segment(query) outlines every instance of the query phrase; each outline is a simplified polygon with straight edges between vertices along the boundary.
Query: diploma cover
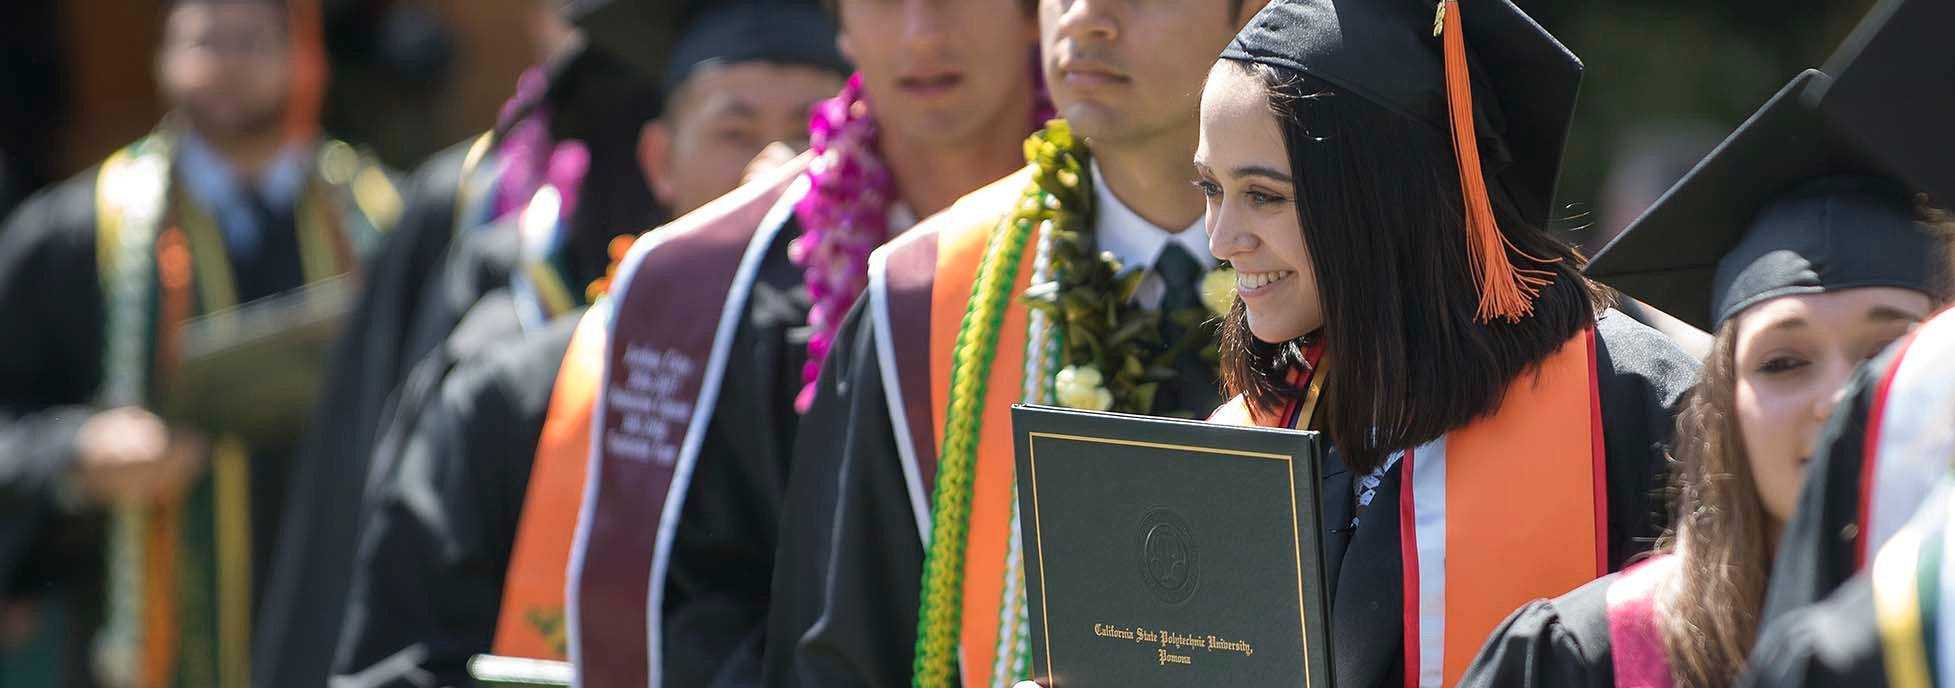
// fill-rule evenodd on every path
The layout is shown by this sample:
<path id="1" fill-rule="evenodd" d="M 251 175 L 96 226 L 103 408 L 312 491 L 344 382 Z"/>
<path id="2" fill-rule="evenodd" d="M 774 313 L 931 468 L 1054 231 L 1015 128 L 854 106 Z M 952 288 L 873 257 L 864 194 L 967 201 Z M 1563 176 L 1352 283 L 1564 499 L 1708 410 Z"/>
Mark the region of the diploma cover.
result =
<path id="1" fill-rule="evenodd" d="M 1314 432 L 1226 426 L 1197 422 L 1030 406 L 1012 408 L 1019 510 L 1031 631 L 1033 676 L 1051 688 L 1092 688 L 1100 686 L 1330 686 L 1330 643 L 1318 500 L 1320 437 Z"/>
<path id="2" fill-rule="evenodd" d="M 314 282 L 306 286 L 191 319 L 179 330 L 180 362 L 160 404 L 164 418 L 211 433 L 238 435 L 248 446 L 277 446 L 288 443 L 303 429 L 317 401 L 325 361 L 356 298 L 357 282 L 343 275 Z"/>

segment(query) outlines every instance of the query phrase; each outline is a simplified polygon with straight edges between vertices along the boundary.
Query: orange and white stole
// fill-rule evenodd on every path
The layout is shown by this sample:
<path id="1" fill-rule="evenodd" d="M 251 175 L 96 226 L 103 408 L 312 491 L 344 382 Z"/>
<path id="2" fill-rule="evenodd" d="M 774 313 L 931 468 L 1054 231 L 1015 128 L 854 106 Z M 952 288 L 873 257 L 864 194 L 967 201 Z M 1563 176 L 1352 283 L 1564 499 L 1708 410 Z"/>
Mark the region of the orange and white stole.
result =
<path id="1" fill-rule="evenodd" d="M 1589 327 L 1510 385 L 1497 412 L 1403 453 L 1399 509 L 1403 574 L 1405 673 L 1407 686 L 1440 686 L 1456 684 L 1492 630 L 1515 609 L 1531 599 L 1556 596 L 1608 572 L 1605 452 L 1595 364 L 1595 333 Z M 1275 417 L 1251 412 L 1239 397 L 1225 404 L 1210 421 L 1270 427 L 1309 427 L 1319 382 L 1313 378 L 1304 395 Z"/>
<path id="2" fill-rule="evenodd" d="M 958 597 L 960 677 L 965 688 L 996 688 L 1024 675 L 1021 648 L 1027 646 L 1030 635 L 1020 611 L 1026 609 L 1021 576 L 1013 573 L 1022 566 L 1014 517 L 1015 484 L 1009 412 L 1011 405 L 1039 398 L 1050 375 L 1026 369 L 1028 361 L 1036 366 L 1047 360 L 1039 345 L 1048 338 L 1033 330 L 1034 311 L 1013 299 L 1003 310 L 995 353 L 981 405 L 981 431 L 972 472 L 964 569 Z M 952 357 L 984 255 L 998 219 L 979 212 L 977 217 L 939 234 L 931 307 L 930 348 L 932 407 L 944 414 L 952 402 Z M 1029 182 L 1023 173 L 1010 176 L 969 196 L 965 202 L 982 209 L 1009 208 Z M 1020 293 L 1039 279 L 1038 250 L 1023 250 L 1012 294 Z M 993 198 L 988 192 L 1011 195 L 1006 202 L 976 200 Z"/>

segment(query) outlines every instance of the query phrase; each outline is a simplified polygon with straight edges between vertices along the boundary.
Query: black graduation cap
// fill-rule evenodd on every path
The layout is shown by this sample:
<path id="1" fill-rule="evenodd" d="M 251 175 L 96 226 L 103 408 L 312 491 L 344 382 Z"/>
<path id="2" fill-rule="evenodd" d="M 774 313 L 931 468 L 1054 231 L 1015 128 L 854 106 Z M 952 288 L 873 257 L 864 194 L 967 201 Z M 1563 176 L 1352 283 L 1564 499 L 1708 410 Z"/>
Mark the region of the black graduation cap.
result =
<path id="1" fill-rule="evenodd" d="M 647 75 L 661 75 L 677 35 L 681 17 L 689 5 L 688 0 L 565 0 L 559 9 L 560 16 L 581 30 L 586 40 Z"/>
<path id="2" fill-rule="evenodd" d="M 1710 331 L 1748 306 L 1776 296 L 1864 286 L 1897 286 L 1936 294 L 1942 258 L 1938 240 L 1917 223 L 1910 190 L 1882 172 L 1822 111 L 1820 96 L 1833 82 L 1825 73 L 1808 69 L 1783 88 L 1595 257 L 1586 269 L 1589 275 L 1697 327 Z"/>
<path id="3" fill-rule="evenodd" d="M 1436 3 L 1429 0 L 1273 0 L 1240 32 L 1220 57 L 1295 70 L 1383 107 L 1431 125 L 1453 137 L 1468 206 L 1468 245 L 1477 264 L 1485 260 L 1481 318 L 1500 317 L 1511 320 L 1526 315 L 1538 277 L 1509 266 L 1488 203 L 1509 203 L 1527 223 L 1544 228 L 1552 218 L 1554 192 L 1583 68 L 1579 59 L 1509 0 L 1476 0 Z M 1483 173 L 1491 188 L 1478 190 Z"/>
<path id="4" fill-rule="evenodd" d="M 834 22 L 813 0 L 564 0 L 559 8 L 560 15 L 580 29 L 589 44 L 647 75 L 661 78 L 661 88 L 669 90 L 698 67 L 711 62 L 761 60 L 848 70 L 836 47 Z"/>
<path id="5" fill-rule="evenodd" d="M 1834 79 L 1819 91 L 1823 110 L 1862 148 L 1893 173 L 1942 204 L 1955 203 L 1955 126 L 1949 121 L 1955 114 L 1955 50 L 1948 44 L 1950 30 L 1955 28 L 1955 3 L 1948 0 L 1887 0 L 1877 5 L 1828 61 L 1823 71 Z"/>
<path id="6" fill-rule="evenodd" d="M 711 4 L 686 21 L 661 77 L 661 88 L 667 96 L 697 69 L 714 63 L 757 61 L 812 66 L 845 75 L 851 70 L 837 48 L 835 25 L 828 13 L 807 0 L 722 0 Z"/>

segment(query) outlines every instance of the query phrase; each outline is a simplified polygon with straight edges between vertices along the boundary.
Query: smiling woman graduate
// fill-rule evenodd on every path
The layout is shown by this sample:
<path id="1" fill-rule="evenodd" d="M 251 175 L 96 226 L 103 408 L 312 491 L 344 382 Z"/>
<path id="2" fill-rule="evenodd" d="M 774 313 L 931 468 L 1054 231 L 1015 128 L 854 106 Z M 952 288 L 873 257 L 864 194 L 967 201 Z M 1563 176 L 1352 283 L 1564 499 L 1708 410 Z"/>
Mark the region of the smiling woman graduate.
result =
<path id="1" fill-rule="evenodd" d="M 1502 616 L 1527 599 L 1561 593 L 1620 567 L 1658 532 L 1654 505 L 1675 405 L 1697 366 L 1661 335 L 1606 307 L 1605 291 L 1581 275 L 1582 257 L 1544 229 L 1552 219 L 1554 186 L 1581 68 L 1578 60 L 1515 6 L 1503 0 L 1435 6 L 1419 0 L 1371 1 L 1299 0 L 1272 2 L 1221 55 L 1203 93 L 1200 147 L 1195 158 L 1213 253 L 1236 267 L 1238 298 L 1222 329 L 1222 367 L 1233 398 L 1211 421 L 1323 430 L 1332 442 L 1323 486 L 1334 674 L 1339 686 L 1453 685 Z"/>

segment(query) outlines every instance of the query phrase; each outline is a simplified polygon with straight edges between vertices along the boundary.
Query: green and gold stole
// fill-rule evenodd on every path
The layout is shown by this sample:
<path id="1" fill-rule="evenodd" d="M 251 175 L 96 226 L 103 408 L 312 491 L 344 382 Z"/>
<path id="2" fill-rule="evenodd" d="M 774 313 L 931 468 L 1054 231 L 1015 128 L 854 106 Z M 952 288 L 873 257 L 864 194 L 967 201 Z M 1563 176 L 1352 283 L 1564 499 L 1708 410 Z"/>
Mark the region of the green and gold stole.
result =
<path id="1" fill-rule="evenodd" d="M 214 437 L 209 476 L 180 498 L 155 504 L 124 504 L 114 507 L 109 542 L 108 621 L 97 641 L 97 667 L 111 685 L 160 688 L 172 685 L 242 687 L 248 684 L 252 608 L 250 454 L 240 439 Z M 115 153 L 100 167 L 96 195 L 98 271 L 105 301 L 102 407 L 150 406 L 169 385 L 178 360 L 177 331 L 188 318 L 238 305 L 232 263 L 214 218 L 187 198 L 172 178 L 172 140 L 157 132 Z M 344 143 L 329 141 L 316 148 L 295 218 L 302 270 L 308 285 L 349 273 L 399 216 L 400 198 L 387 175 Z"/>
<path id="2" fill-rule="evenodd" d="M 1947 537 L 1955 510 L 1950 508 L 1951 480 L 1945 476 L 1925 505 L 1878 550 L 1871 567 L 1872 585 L 1876 618 L 1888 684 L 1897 688 L 1925 688 L 1941 684 L 1937 677 L 1947 670 L 1939 648 L 1946 629 L 1937 622 L 1948 601 L 1942 586 L 1944 571 L 1949 569 Z"/>

